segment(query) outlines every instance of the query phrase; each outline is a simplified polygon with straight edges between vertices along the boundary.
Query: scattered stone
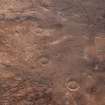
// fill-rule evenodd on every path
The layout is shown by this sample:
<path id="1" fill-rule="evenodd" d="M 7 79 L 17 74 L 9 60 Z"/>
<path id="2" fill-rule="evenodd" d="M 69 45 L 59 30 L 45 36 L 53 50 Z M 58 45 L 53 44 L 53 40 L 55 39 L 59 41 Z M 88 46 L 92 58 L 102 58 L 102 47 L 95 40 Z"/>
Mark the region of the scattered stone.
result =
<path id="1" fill-rule="evenodd" d="M 1 70 L 0 71 L 0 79 L 5 79 L 14 78 L 15 76 L 15 74 L 9 71 Z"/>
<path id="2" fill-rule="evenodd" d="M 96 37 L 95 40 L 96 51 L 97 57 L 99 60 L 100 61 L 104 61 L 105 59 L 105 38 L 103 37 Z"/>
<path id="3" fill-rule="evenodd" d="M 85 49 L 84 54 L 84 58 L 93 69 L 97 71 L 103 71 L 105 68 L 104 64 L 105 62 L 105 38 L 103 37 L 95 37 L 95 44 L 93 45 L 87 46 Z"/>

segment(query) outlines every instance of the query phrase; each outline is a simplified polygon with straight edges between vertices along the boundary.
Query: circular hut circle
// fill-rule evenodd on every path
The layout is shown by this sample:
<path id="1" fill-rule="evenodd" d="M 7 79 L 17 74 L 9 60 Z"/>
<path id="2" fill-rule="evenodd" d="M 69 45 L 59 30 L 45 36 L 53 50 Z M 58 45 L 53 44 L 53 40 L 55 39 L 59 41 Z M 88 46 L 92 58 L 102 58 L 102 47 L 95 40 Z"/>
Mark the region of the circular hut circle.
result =
<path id="1" fill-rule="evenodd" d="M 69 81 L 66 85 L 67 89 L 70 91 L 78 91 L 80 87 L 78 83 L 75 81 Z"/>

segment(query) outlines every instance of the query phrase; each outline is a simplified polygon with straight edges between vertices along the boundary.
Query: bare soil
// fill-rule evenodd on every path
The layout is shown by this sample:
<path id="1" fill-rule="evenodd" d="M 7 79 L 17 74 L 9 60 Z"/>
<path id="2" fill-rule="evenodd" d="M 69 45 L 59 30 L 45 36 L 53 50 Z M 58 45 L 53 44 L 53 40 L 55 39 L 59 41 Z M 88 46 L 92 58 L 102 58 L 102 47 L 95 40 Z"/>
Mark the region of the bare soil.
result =
<path id="1" fill-rule="evenodd" d="M 98 48 L 105 47 L 105 13 L 105 0 L 0 0 L 0 105 L 105 105 L 105 65 L 105 60 L 102 55 L 98 57 L 96 48 L 99 44 Z M 95 41 L 97 37 L 100 38 L 100 41 Z M 102 39 L 102 45 L 100 43 Z"/>

